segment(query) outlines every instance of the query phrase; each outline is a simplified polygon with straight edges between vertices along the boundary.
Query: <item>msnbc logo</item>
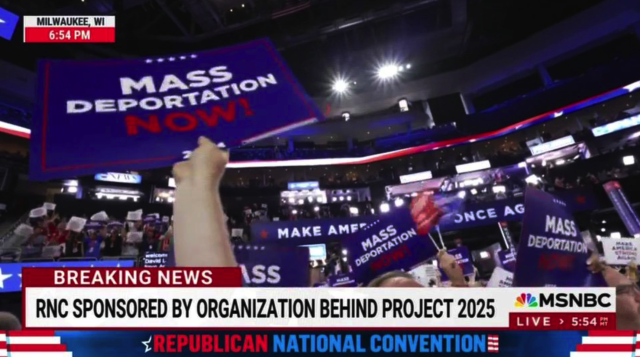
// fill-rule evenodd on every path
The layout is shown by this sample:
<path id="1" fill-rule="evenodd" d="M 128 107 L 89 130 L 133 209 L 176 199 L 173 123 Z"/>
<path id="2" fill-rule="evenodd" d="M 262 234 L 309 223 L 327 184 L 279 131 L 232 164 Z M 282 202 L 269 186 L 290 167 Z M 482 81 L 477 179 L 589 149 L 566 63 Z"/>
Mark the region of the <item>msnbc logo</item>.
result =
<path id="1" fill-rule="evenodd" d="M 522 294 L 516 298 L 515 307 L 519 308 L 524 307 L 532 308 L 540 306 L 539 305 L 536 298 L 537 297 L 530 295 L 532 294 L 524 294 L 525 293 Z"/>

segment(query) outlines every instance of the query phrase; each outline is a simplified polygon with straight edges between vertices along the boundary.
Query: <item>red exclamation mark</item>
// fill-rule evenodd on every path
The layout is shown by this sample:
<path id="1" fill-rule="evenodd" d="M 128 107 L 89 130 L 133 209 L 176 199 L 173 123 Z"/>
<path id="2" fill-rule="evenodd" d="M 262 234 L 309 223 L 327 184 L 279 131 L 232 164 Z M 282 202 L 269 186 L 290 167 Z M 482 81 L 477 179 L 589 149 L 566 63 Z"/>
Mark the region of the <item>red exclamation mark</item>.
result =
<path id="1" fill-rule="evenodd" d="M 252 116 L 254 113 L 252 109 L 251 110 L 250 105 L 247 99 L 243 98 L 239 98 L 238 100 L 244 109 L 246 117 L 247 116 Z"/>

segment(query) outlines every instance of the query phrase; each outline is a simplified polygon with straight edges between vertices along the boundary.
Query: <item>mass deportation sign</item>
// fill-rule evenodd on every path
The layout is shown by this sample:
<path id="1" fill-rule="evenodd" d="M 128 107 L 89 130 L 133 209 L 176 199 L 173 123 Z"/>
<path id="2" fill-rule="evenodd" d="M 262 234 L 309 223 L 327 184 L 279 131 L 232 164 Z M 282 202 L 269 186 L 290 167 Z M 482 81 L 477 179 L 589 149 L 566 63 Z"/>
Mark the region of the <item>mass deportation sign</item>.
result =
<path id="1" fill-rule="evenodd" d="M 525 197 L 525 211 L 520 242 L 518 249 L 514 277 L 514 286 L 533 287 L 555 286 L 560 287 L 577 287 L 589 285 L 590 275 L 586 263 L 590 255 L 566 202 L 552 195 L 539 190 L 528 188 Z"/>
<path id="2" fill-rule="evenodd" d="M 86 61 L 47 60 L 39 63 L 38 105 L 33 119 L 30 170 L 31 178 L 43 180 L 117 170 L 146 169 L 168 166 L 185 157 L 197 144 L 198 136 L 205 136 L 216 142 L 232 147 L 251 142 L 320 120 L 323 115 L 305 93 L 269 40 L 263 39 L 226 48 L 193 54 L 120 60 Z M 83 148 L 82 155 L 77 154 L 79 148 Z"/>
<path id="3" fill-rule="evenodd" d="M 428 237 L 418 235 L 416 224 L 409 209 L 399 209 L 390 214 L 379 216 L 377 220 L 357 232 L 342 242 L 348 251 L 348 258 L 353 269 L 358 283 L 366 284 L 379 275 L 392 270 L 402 270 L 409 271 L 414 267 L 437 254 L 437 249 Z"/>

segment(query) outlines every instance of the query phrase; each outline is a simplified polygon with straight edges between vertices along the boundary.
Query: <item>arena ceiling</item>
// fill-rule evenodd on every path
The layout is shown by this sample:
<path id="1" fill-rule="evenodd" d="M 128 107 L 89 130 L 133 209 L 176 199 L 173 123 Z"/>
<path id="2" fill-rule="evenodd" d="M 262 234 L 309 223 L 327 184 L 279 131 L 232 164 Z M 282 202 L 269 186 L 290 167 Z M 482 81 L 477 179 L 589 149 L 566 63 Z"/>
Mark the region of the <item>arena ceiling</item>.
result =
<path id="1" fill-rule="evenodd" d="M 229 45 L 261 37 L 270 37 L 281 51 L 297 76 L 311 95 L 317 97 L 330 96 L 331 82 L 337 76 L 348 75 L 356 84 L 354 92 L 371 90 L 372 73 L 377 65 L 389 61 L 412 64 L 412 70 L 404 74 L 404 80 L 411 80 L 460 68 L 524 39 L 603 0 L 566 1 L 548 0 L 528 1 L 492 0 L 249 0 L 0 0 L 0 6 L 22 15 L 69 15 L 112 14 L 117 16 L 117 43 L 109 45 L 24 45 L 19 34 L 10 42 L 0 41 L 0 58 L 33 71 L 38 58 L 74 58 L 79 59 L 147 56 L 196 51 Z"/>

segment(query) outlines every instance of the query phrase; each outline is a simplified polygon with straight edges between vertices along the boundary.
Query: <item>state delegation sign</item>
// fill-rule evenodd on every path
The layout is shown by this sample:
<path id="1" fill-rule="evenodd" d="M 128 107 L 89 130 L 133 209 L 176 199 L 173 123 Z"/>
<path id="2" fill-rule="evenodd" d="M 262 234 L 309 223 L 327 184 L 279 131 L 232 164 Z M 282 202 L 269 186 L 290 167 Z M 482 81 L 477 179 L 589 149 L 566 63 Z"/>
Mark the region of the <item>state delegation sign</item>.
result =
<path id="1" fill-rule="evenodd" d="M 231 147 L 256 141 L 322 119 L 322 114 L 305 93 L 269 40 L 264 39 L 212 51 L 159 58 L 141 58 L 129 60 L 79 61 L 47 60 L 39 64 L 38 104 L 33 121 L 30 170 L 31 178 L 42 180 L 126 169 L 147 169 L 168 166 L 181 159 L 196 146 L 198 136 L 205 136 L 218 143 Z M 78 148 L 87 149 L 78 155 Z"/>

